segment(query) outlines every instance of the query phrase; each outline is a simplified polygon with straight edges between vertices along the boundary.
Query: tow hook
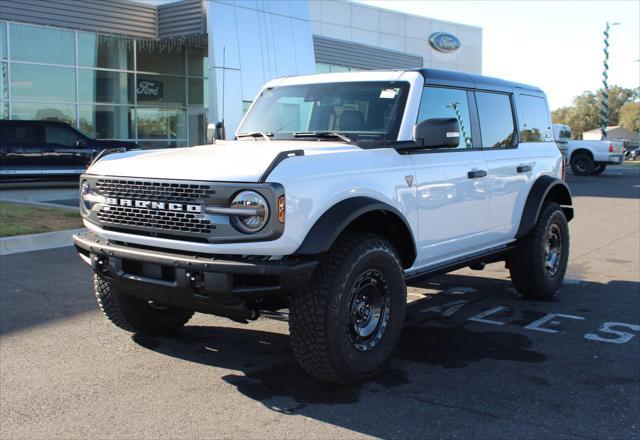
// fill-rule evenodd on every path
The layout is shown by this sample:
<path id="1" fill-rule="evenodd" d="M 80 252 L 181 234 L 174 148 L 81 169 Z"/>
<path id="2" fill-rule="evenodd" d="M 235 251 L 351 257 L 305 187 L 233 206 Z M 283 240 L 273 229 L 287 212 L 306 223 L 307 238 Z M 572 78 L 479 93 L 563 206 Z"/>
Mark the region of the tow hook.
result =
<path id="1" fill-rule="evenodd" d="M 205 290 L 205 278 L 203 273 L 199 272 L 188 272 L 184 275 L 186 275 L 186 282 L 189 288 L 195 292 L 195 293 L 200 295 L 204 294 Z"/>
<path id="2" fill-rule="evenodd" d="M 110 275 L 109 261 L 108 257 L 104 256 L 96 255 L 93 260 L 93 267 L 95 272 L 106 277 Z"/>

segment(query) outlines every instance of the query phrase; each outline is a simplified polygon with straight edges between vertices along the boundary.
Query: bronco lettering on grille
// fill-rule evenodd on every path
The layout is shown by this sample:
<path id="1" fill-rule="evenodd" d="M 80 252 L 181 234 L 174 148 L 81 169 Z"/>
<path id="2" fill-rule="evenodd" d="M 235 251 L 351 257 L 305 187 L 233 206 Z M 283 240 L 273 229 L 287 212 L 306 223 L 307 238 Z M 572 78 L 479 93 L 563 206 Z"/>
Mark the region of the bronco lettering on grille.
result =
<path id="1" fill-rule="evenodd" d="M 201 213 L 202 209 L 201 205 L 176 203 L 162 202 L 143 200 L 126 199 L 122 198 L 107 197 L 105 202 L 109 205 L 141 208 L 145 209 L 160 210 L 177 211 L 184 212 Z"/>

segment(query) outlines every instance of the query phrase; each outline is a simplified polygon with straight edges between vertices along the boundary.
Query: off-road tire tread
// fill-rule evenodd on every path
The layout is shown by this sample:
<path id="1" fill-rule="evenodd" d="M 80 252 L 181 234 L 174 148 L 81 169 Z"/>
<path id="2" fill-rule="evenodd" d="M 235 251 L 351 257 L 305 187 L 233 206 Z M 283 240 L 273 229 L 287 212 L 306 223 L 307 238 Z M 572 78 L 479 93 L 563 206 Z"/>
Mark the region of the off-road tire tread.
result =
<path id="1" fill-rule="evenodd" d="M 563 252 L 565 253 L 564 258 L 568 261 L 569 243 L 568 223 L 560 206 L 554 202 L 545 202 L 537 222 L 532 231 L 517 242 L 515 249 L 509 257 L 508 265 L 512 282 L 517 292 L 525 298 L 532 299 L 549 299 L 555 295 L 557 289 L 549 289 L 542 270 L 532 270 L 532 262 L 544 260 L 544 249 L 542 245 L 547 231 L 547 225 L 551 217 L 559 213 L 562 231 L 565 235 L 567 242 Z M 566 263 L 561 267 L 560 282 L 564 277 L 567 265 Z"/>
<path id="2" fill-rule="evenodd" d="M 162 316 L 157 316 L 157 310 L 141 308 L 137 298 L 123 294 L 111 286 L 108 281 L 94 274 L 94 291 L 99 307 L 104 314 L 114 325 L 128 332 L 152 335 L 163 335 L 172 333 L 184 326 L 195 313 L 186 309 L 173 308 L 162 311 Z"/>
<path id="3" fill-rule="evenodd" d="M 339 304 L 328 304 L 332 300 L 338 300 L 337 295 L 329 295 L 338 275 L 345 276 L 340 281 L 342 287 L 347 281 L 350 270 L 341 272 L 345 264 L 351 269 L 363 255 L 373 250 L 389 252 L 393 256 L 398 265 L 399 270 L 402 270 L 397 252 L 387 240 L 380 236 L 370 233 L 347 233 L 338 239 L 330 251 L 321 257 L 318 267 L 305 289 L 292 297 L 290 305 L 289 325 L 293 352 L 303 369 L 312 376 L 324 381 L 347 384 L 362 382 L 377 374 L 382 366 L 375 371 L 364 373 L 355 372 L 342 362 L 338 353 L 330 347 L 337 348 L 339 342 L 330 340 L 326 327 L 327 321 L 326 314 L 329 307 L 339 307 Z M 365 241 L 369 241 L 368 245 L 357 254 L 352 254 L 353 250 Z"/>

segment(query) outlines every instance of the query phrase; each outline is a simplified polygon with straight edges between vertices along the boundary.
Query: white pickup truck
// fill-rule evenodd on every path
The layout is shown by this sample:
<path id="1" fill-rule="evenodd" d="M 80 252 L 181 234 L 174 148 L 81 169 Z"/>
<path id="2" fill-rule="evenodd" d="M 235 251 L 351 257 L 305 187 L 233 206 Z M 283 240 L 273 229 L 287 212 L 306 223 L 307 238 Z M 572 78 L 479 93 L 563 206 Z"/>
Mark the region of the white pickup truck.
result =
<path id="1" fill-rule="evenodd" d="M 573 174 L 578 176 L 599 175 L 603 173 L 608 164 L 622 164 L 624 155 L 624 146 L 622 142 L 606 140 L 573 140 L 570 127 L 563 124 L 553 124 L 553 134 L 557 145 L 563 155 L 570 165 Z"/>

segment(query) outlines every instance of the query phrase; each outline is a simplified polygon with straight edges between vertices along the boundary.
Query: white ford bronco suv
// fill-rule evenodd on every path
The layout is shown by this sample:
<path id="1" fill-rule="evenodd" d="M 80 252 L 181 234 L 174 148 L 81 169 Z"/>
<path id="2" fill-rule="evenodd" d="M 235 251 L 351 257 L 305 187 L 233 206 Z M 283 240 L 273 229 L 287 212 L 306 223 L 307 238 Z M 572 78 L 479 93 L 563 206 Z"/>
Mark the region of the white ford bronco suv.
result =
<path id="1" fill-rule="evenodd" d="M 550 298 L 561 285 L 566 270 L 569 251 L 568 221 L 573 217 L 571 194 L 563 178 L 563 159 L 554 142 L 545 94 L 538 88 L 480 76 L 428 69 L 311 75 L 273 80 L 264 86 L 235 133 L 235 139 L 191 148 L 125 152 L 107 155 L 94 162 L 81 178 L 81 210 L 88 232 L 74 236 L 78 253 L 94 270 L 95 295 L 102 310 L 115 325 L 130 332 L 164 335 L 182 328 L 196 311 L 244 321 L 256 319 L 262 311 L 288 309 L 292 349 L 303 369 L 322 380 L 344 383 L 362 382 L 380 370 L 400 336 L 405 316 L 407 283 L 468 266 L 480 269 L 487 263 L 505 261 L 517 291 L 526 298 Z"/>

